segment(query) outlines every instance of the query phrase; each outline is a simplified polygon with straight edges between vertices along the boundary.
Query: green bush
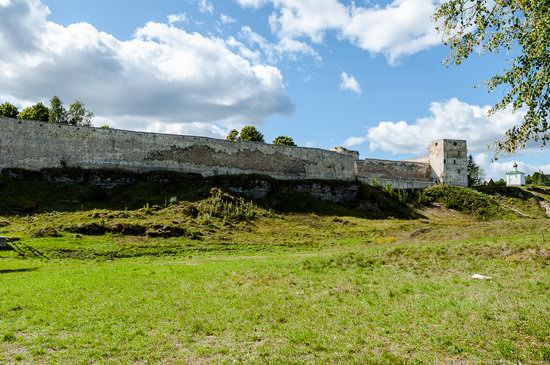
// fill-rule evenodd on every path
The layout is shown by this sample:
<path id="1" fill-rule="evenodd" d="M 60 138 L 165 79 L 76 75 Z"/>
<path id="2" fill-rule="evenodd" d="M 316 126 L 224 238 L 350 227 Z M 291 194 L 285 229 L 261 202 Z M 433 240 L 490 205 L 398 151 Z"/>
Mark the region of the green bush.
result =
<path id="1" fill-rule="evenodd" d="M 242 141 L 259 142 L 263 143 L 265 142 L 263 134 L 257 130 L 254 126 L 246 126 L 244 127 L 243 127 L 238 138 L 238 139 Z"/>
<path id="2" fill-rule="evenodd" d="M 32 106 L 25 108 L 19 113 L 18 117 L 19 119 L 30 120 L 40 121 L 47 122 L 49 121 L 49 108 L 44 105 L 44 104 L 40 102 Z"/>
<path id="3" fill-rule="evenodd" d="M 0 105 L 0 117 L 15 118 L 18 116 L 19 112 L 18 108 L 10 103 L 6 102 Z"/>
<path id="4" fill-rule="evenodd" d="M 294 141 L 291 137 L 285 136 L 278 136 L 273 140 L 273 144 L 275 145 L 279 145 L 296 146 L 295 142 Z"/>

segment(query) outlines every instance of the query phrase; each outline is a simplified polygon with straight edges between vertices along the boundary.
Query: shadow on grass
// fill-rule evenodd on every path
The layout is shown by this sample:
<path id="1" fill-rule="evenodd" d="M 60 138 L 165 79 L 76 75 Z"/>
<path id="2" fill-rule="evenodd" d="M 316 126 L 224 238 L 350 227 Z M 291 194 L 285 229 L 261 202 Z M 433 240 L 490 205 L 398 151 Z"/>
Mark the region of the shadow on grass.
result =
<path id="1" fill-rule="evenodd" d="M 211 186 L 200 175 L 163 172 L 152 172 L 141 174 L 116 170 L 87 170 L 75 168 L 64 169 L 46 169 L 38 172 L 15 169 L 3 169 L 0 178 L 0 215 L 8 216 L 52 212 L 69 212 L 84 211 L 96 209 L 119 210 L 133 210 L 141 208 L 147 204 L 152 205 L 165 205 L 174 196 L 179 200 L 196 201 L 208 196 Z"/>
<path id="2" fill-rule="evenodd" d="M 0 269 L 0 274 L 18 273 L 25 272 L 32 272 L 37 270 L 37 268 L 23 268 L 19 269 Z"/>
<path id="3" fill-rule="evenodd" d="M 219 187 L 231 193 L 253 200 L 257 205 L 283 213 L 314 213 L 319 215 L 350 216 L 375 219 L 393 218 L 410 219 L 422 218 L 415 211 L 380 187 L 369 186 L 353 181 L 321 181 L 313 180 L 283 181 L 260 175 L 237 175 L 205 178 L 197 174 L 187 174 L 172 172 L 158 172 L 136 173 L 118 170 L 88 170 L 76 168 L 58 168 L 35 172 L 17 169 L 3 169 L 0 178 L 0 215 L 8 216 L 52 212 L 67 212 L 86 211 L 95 209 L 118 210 L 134 210 L 149 205 L 166 206 L 171 200 L 195 202 L 208 198 L 212 188 Z"/>

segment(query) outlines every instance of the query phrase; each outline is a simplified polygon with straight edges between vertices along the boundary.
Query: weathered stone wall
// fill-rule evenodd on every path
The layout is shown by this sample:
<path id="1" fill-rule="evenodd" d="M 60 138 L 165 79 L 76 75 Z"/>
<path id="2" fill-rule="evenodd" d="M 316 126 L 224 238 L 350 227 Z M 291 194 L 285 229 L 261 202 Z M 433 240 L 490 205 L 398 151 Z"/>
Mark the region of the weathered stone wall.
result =
<path id="1" fill-rule="evenodd" d="M 395 188 L 401 188 L 405 189 L 416 188 L 421 188 L 429 186 L 433 184 L 431 169 L 429 163 L 401 161 L 393 161 L 373 159 L 356 160 L 356 175 L 359 180 L 368 183 L 376 182 L 377 184 L 385 186 L 390 185 Z"/>
<path id="2" fill-rule="evenodd" d="M 466 141 L 452 140 L 435 141 L 430 145 L 429 158 L 415 161 L 393 161 L 372 159 L 356 160 L 357 152 L 340 149 L 340 153 L 321 149 L 284 146 L 247 142 L 234 142 L 203 137 L 160 134 L 109 129 L 82 127 L 0 118 L 0 169 L 15 168 L 38 171 L 43 169 L 64 167 L 90 169 L 116 169 L 136 172 L 159 171 L 173 171 L 183 173 L 195 173 L 204 176 L 251 174 L 265 175 L 280 180 L 328 180 L 374 182 L 382 186 L 391 185 L 396 188 L 420 188 L 429 186 L 437 182 L 453 185 L 465 185 L 467 181 L 467 158 Z"/>
<path id="3" fill-rule="evenodd" d="M 293 180 L 310 179 L 355 181 L 355 164 L 354 157 L 320 149 L 279 146 L 248 142 L 234 142 L 203 137 L 171 135 L 96 128 L 80 127 L 0 118 L 0 170 L 4 168 L 18 168 L 32 170 L 61 167 L 78 167 L 86 169 L 119 169 L 140 172 L 160 170 L 200 174 L 204 176 L 242 174 L 262 174 L 278 179 Z"/>

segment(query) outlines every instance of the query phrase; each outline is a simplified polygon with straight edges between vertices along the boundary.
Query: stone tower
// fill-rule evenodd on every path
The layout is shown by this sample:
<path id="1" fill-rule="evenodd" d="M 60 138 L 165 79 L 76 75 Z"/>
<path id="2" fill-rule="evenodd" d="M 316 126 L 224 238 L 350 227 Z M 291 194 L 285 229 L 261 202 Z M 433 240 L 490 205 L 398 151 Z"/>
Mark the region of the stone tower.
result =
<path id="1" fill-rule="evenodd" d="M 467 168 L 468 163 L 467 150 L 467 142 L 464 140 L 456 140 L 444 139 L 431 142 L 429 149 L 429 161 L 432 171 L 432 176 L 438 183 L 457 186 L 468 186 L 468 181 L 467 177 L 468 173 Z"/>

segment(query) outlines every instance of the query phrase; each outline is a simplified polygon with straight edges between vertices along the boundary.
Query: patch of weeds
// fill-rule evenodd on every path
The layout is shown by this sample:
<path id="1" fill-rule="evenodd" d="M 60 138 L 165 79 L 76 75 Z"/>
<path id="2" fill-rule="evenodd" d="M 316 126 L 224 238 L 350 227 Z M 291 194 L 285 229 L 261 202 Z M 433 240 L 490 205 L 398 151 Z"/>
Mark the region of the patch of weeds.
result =
<path id="1" fill-rule="evenodd" d="M 149 203 L 146 203 L 143 208 L 140 209 L 140 211 L 144 214 L 148 215 L 152 215 L 154 213 L 154 209 L 150 207 Z"/>
<path id="2" fill-rule="evenodd" d="M 343 270 L 348 269 L 365 269 L 372 268 L 381 264 L 379 260 L 372 258 L 360 253 L 349 253 L 326 259 L 307 259 L 302 262 L 302 268 L 309 271 L 320 272 L 329 269 L 339 269 Z"/>
<path id="3" fill-rule="evenodd" d="M 245 221 L 254 219 L 258 214 L 257 209 L 252 202 L 247 202 L 241 197 L 237 198 L 223 192 L 221 189 L 213 188 L 210 193 L 210 197 L 198 203 L 197 208 L 199 212 L 199 220 L 201 215 L 209 218 L 214 217 L 222 219 L 226 221 Z"/>
<path id="4" fill-rule="evenodd" d="M 372 358 L 367 360 L 366 364 L 373 365 L 403 365 L 408 363 L 396 355 L 393 354 L 385 350 L 382 353 L 379 358 Z"/>
<path id="5" fill-rule="evenodd" d="M 2 338 L 4 342 L 15 342 L 17 338 L 16 337 L 13 333 L 6 333 L 8 334 L 4 334 Z"/>
<path id="6" fill-rule="evenodd" d="M 505 359 L 513 361 L 513 360 L 517 360 L 517 352 L 512 342 L 505 340 L 501 340 L 496 342 L 495 346 L 496 348 Z"/>
<path id="7" fill-rule="evenodd" d="M 545 362 L 549 362 L 550 364 L 550 346 L 549 346 L 541 349 L 539 352 L 540 359 Z"/>

